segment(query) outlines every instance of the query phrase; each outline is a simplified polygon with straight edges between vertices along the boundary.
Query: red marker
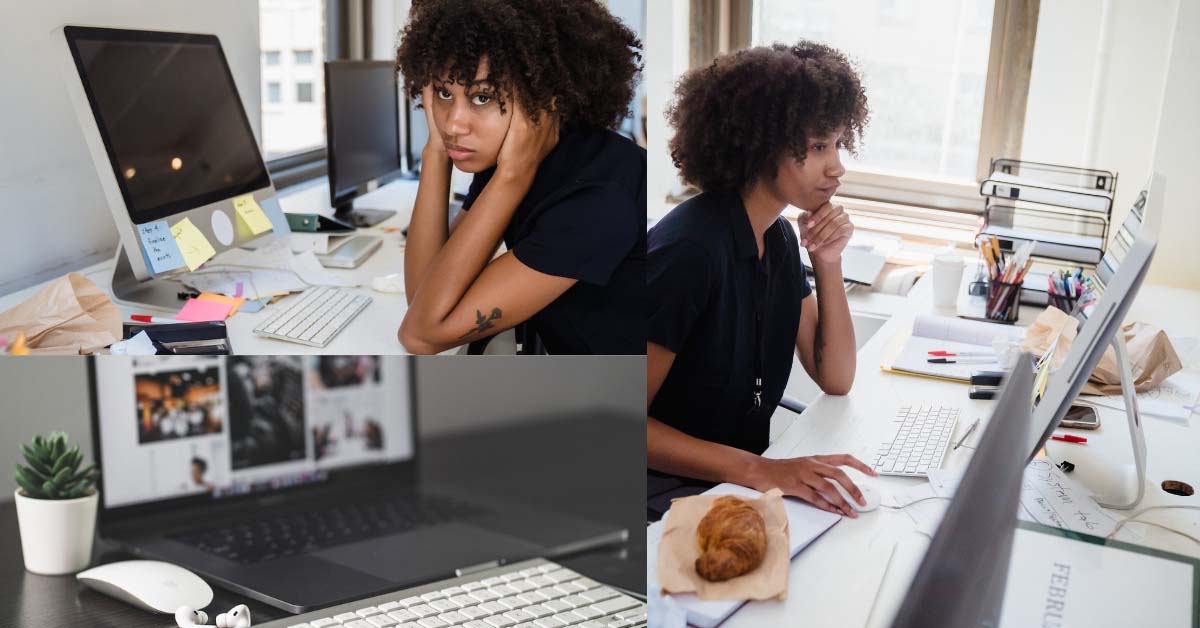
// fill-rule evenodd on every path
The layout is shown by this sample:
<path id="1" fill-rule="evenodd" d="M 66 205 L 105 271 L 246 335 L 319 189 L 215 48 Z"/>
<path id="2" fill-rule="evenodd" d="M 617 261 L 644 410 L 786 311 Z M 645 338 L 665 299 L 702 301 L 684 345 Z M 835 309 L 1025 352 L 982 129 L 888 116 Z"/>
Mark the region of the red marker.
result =
<path id="1" fill-rule="evenodd" d="M 1085 437 L 1077 436 L 1069 434 L 1061 435 L 1057 434 L 1052 437 L 1053 441 L 1054 440 L 1073 443 L 1087 443 L 1087 439 Z"/>
<path id="2" fill-rule="evenodd" d="M 134 314 L 129 317 L 136 322 L 145 323 L 152 323 L 156 324 L 163 323 L 178 323 L 189 322 L 182 320 L 173 318 Z"/>

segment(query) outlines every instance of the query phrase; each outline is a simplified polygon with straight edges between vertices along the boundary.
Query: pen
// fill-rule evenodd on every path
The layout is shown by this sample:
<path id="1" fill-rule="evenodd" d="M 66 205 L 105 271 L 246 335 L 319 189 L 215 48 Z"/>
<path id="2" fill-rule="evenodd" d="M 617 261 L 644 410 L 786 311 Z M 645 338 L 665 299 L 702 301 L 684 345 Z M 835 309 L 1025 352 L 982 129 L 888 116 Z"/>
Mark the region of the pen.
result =
<path id="1" fill-rule="evenodd" d="M 937 357 L 939 358 L 931 358 L 927 359 L 927 363 L 936 364 L 954 364 L 959 363 L 966 364 L 989 363 L 998 361 L 993 357 L 984 357 L 962 358 L 955 359 L 953 358 Z"/>
<path id="2" fill-rule="evenodd" d="M 927 351 L 928 356 L 943 357 L 992 357 L 996 354 L 991 351 L 972 351 L 954 352 L 943 350 Z"/>
<path id="3" fill-rule="evenodd" d="M 973 432 L 979 425 L 980 419 L 977 418 L 968 429 L 955 445 L 952 450 L 957 450 Z"/>
<path id="4" fill-rule="evenodd" d="M 1069 434 L 1060 435 L 1056 434 L 1051 438 L 1054 440 L 1073 443 L 1087 443 L 1087 439 L 1084 437 L 1077 436 Z"/>
<path id="5" fill-rule="evenodd" d="M 145 323 L 154 323 L 158 324 L 169 323 L 180 323 L 189 322 L 179 319 L 165 317 L 161 317 L 146 315 L 140 315 L 136 314 L 129 317 L 136 322 Z"/>

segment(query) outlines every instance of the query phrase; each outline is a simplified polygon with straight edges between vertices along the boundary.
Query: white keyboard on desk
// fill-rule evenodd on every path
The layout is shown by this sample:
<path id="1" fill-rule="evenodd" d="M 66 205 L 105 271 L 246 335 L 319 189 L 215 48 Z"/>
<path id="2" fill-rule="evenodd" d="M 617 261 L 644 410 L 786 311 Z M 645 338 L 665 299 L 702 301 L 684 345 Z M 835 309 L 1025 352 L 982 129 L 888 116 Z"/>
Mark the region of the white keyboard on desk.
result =
<path id="1" fill-rule="evenodd" d="M 372 301 L 371 296 L 357 295 L 346 290 L 332 287 L 315 287 L 307 290 L 297 299 L 256 327 L 253 332 L 258 335 L 316 347 L 324 347 L 360 312 Z"/>
<path id="2" fill-rule="evenodd" d="M 940 468 L 960 413 L 960 408 L 952 406 L 941 406 L 934 404 L 912 404 L 900 407 L 893 422 L 894 432 L 892 436 L 881 443 L 874 456 L 871 466 L 882 475 L 892 475 L 926 477 L 929 470 Z"/>
<path id="3" fill-rule="evenodd" d="M 511 628 L 635 628 L 647 626 L 645 603 L 553 563 L 539 559 L 458 578 L 363 600 L 268 623 L 264 628 Z"/>

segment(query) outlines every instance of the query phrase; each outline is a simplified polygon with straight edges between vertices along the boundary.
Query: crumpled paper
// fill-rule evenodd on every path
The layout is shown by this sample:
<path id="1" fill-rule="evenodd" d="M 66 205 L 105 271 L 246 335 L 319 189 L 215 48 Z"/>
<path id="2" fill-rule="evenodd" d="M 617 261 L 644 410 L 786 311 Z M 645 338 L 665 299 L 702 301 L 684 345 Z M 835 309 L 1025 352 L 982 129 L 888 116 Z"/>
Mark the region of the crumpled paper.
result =
<path id="1" fill-rule="evenodd" d="M 1122 327 L 1127 348 L 1131 371 L 1137 393 L 1143 393 L 1155 388 L 1172 375 L 1182 369 L 1181 361 L 1164 331 L 1160 328 L 1146 323 L 1135 322 Z M 1078 321 L 1054 307 L 1048 307 L 1027 330 L 1022 348 L 1039 356 L 1043 355 L 1061 328 L 1063 334 L 1051 360 L 1052 368 L 1060 368 L 1077 336 Z M 1120 372 L 1114 349 L 1109 345 L 1080 393 L 1095 395 L 1121 395 Z"/>
<path id="2" fill-rule="evenodd" d="M 91 354 L 122 339 L 122 315 L 105 292 L 84 276 L 76 273 L 69 273 L 46 284 L 27 300 L 0 314 L 0 336 L 12 338 L 24 331 L 30 354 L 59 354 L 68 355 Z"/>
<path id="3" fill-rule="evenodd" d="M 700 600 L 752 600 L 785 599 L 787 590 L 788 570 L 790 556 L 787 518 L 781 490 L 772 489 L 757 499 L 742 498 L 764 516 L 768 540 L 767 550 L 762 564 L 750 572 L 723 582 L 710 582 L 699 576 L 695 569 L 695 562 L 701 553 L 696 538 L 696 530 L 700 521 L 720 495 L 710 494 L 691 496 L 673 500 L 666 517 L 658 555 L 658 581 L 664 593 L 695 593 Z"/>

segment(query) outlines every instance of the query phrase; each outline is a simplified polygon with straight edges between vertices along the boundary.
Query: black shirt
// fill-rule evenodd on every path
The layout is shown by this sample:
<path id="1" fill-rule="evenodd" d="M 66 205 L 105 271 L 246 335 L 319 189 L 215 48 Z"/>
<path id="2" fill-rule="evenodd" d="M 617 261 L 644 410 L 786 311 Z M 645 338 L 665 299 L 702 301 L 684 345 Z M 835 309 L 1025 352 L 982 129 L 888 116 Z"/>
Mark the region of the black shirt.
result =
<path id="1" fill-rule="evenodd" d="M 791 368 L 803 299 L 812 292 L 800 259 L 797 238 L 786 218 L 779 217 L 764 234 L 764 257 L 759 260 L 755 238 L 741 198 L 735 194 L 703 193 L 677 206 L 649 231 L 647 280 L 649 294 L 648 339 L 677 355 L 648 412 L 652 417 L 693 436 L 761 454 L 768 446 L 770 418 L 783 394 Z M 761 405 L 754 409 L 754 383 L 757 372 L 762 374 L 763 390 Z"/>
<path id="2" fill-rule="evenodd" d="M 541 163 L 530 188 L 503 234 L 506 247 L 525 265 L 542 273 L 579 280 L 572 287 L 529 320 L 531 326 L 538 334 L 550 354 L 645 354 L 646 150 L 612 131 L 567 126 L 561 131 L 558 144 Z M 475 175 L 462 208 L 469 209 L 494 174 L 494 168 Z"/>

